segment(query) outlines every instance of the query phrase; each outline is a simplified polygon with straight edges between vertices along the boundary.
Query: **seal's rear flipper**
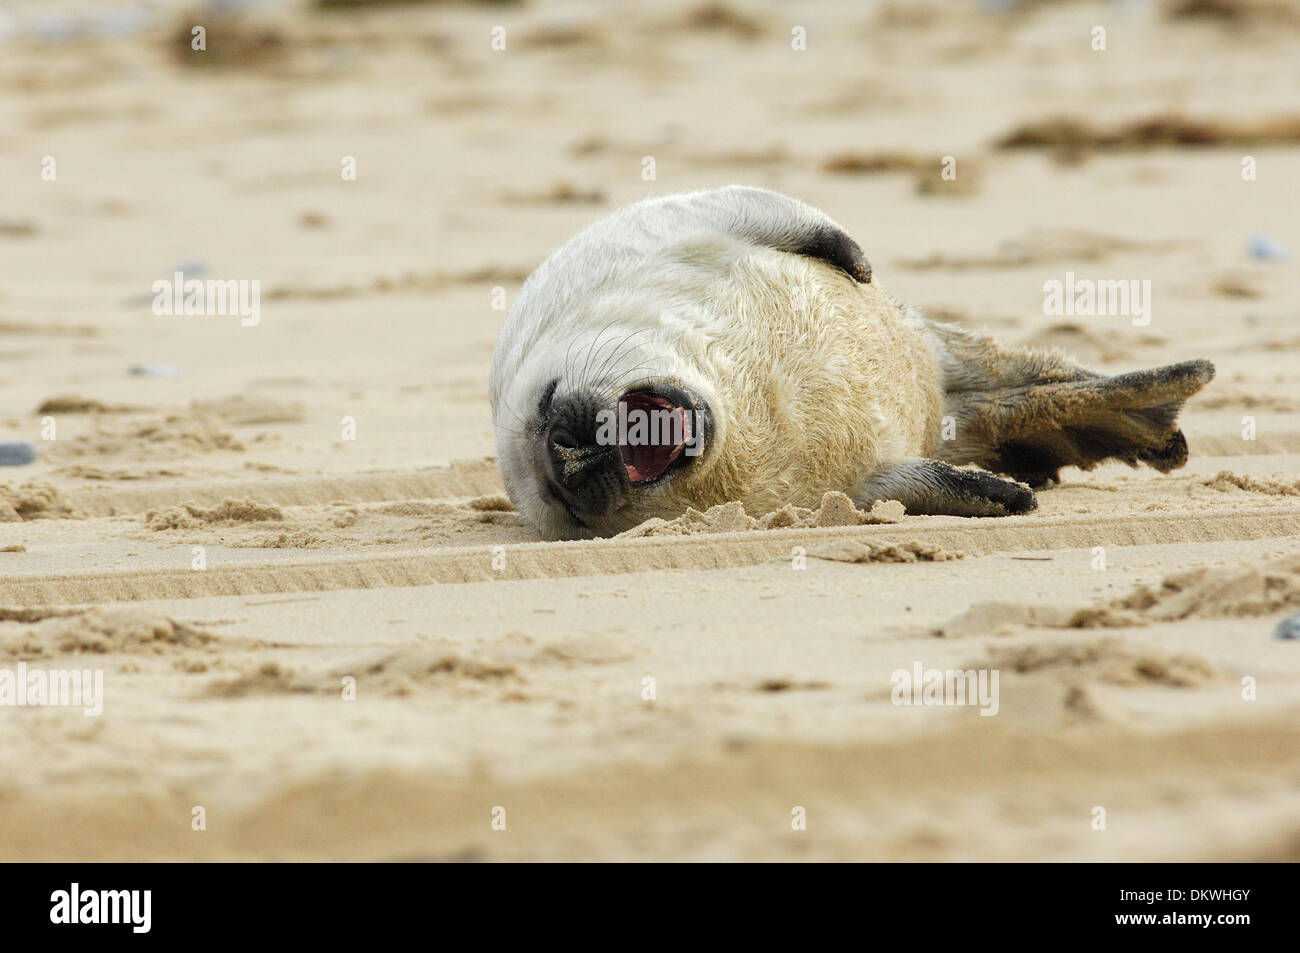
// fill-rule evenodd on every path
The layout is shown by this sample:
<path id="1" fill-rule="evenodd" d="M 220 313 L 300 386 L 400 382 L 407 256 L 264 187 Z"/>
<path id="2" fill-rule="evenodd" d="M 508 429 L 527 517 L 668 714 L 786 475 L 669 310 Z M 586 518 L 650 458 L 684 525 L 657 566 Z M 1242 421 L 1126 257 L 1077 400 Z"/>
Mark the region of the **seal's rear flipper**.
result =
<path id="1" fill-rule="evenodd" d="M 905 461 L 876 470 L 852 495 L 858 505 L 869 508 L 872 502 L 883 500 L 901 501 L 909 514 L 972 516 L 1003 516 L 1029 512 L 1037 508 L 1037 500 L 1029 487 L 977 470 L 962 469 L 936 460 L 921 459 Z"/>
<path id="2" fill-rule="evenodd" d="M 959 435 L 964 425 L 968 431 L 964 441 L 971 449 L 954 457 L 940 449 L 942 457 L 971 462 L 1039 487 L 1058 481 L 1060 467 L 1072 465 L 1086 470 L 1109 458 L 1135 466 L 1143 462 L 1164 473 L 1185 465 L 1188 453 L 1185 436 L 1174 424 L 1185 400 L 1204 386 L 1213 377 L 1213 366 L 1207 361 L 1192 361 L 1126 374 L 967 395 L 955 423 Z"/>
<path id="3" fill-rule="evenodd" d="M 1040 488 L 1058 480 L 1061 467 L 1073 465 L 1087 470 L 1110 458 L 1136 466 L 1142 462 L 1164 473 L 1186 464 L 1187 441 L 1175 422 L 1184 402 L 1214 378 L 1214 367 L 1209 361 L 1197 360 L 1108 377 L 1083 369 L 1056 353 L 999 347 L 993 340 L 954 327 L 926 322 L 940 355 L 945 377 L 945 402 L 955 424 L 954 439 L 940 441 L 934 455 L 952 463 L 973 463 Z"/>

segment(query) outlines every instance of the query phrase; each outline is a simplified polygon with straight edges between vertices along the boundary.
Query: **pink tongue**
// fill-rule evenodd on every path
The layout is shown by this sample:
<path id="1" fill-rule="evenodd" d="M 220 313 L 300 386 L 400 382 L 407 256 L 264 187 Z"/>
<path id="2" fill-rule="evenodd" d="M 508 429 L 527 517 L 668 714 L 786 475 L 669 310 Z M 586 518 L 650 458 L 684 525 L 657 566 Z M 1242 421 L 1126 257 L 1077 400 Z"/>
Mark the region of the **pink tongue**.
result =
<path id="1" fill-rule="evenodd" d="M 620 412 L 628 417 L 628 438 L 638 429 L 642 439 L 638 444 L 621 443 L 619 448 L 629 481 L 635 483 L 651 481 L 662 475 L 684 450 L 684 440 L 690 437 L 686 412 L 662 397 L 646 393 L 628 394 L 620 404 Z M 646 425 L 640 428 L 634 427 L 638 416 L 633 411 L 644 411 Z M 679 433 L 684 437 L 683 442 L 671 443 Z M 666 419 L 662 411 L 668 411 L 672 416 Z"/>

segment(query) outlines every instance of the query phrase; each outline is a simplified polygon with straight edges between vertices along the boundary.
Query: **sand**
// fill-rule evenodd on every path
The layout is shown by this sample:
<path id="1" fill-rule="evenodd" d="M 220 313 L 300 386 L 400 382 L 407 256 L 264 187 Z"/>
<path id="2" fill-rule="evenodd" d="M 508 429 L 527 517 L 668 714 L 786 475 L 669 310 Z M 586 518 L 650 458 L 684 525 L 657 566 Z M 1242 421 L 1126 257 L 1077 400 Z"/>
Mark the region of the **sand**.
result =
<path id="1" fill-rule="evenodd" d="M 103 714 L 50 706 L 0 707 L 0 858 L 8 860 L 1300 860 L 1300 642 L 1273 638 L 1278 621 L 1300 610 L 1300 278 L 1294 262 L 1249 255 L 1255 235 L 1300 252 L 1297 22 L 1276 4 L 1219 4 L 1236 15 L 1165 17 L 1177 4 L 1025 3 L 997 16 L 960 3 L 802 4 L 794 21 L 777 6 L 678 2 L 601 12 L 599 5 L 423 3 L 324 13 L 293 2 L 234 23 L 169 2 L 122 36 L 94 26 L 117 5 L 17 0 L 0 66 L 0 439 L 33 442 L 37 462 L 0 470 L 0 666 L 103 671 Z M 995 520 L 911 516 L 886 503 L 860 514 L 832 495 L 818 509 L 746 514 L 736 503 L 596 541 L 542 543 L 511 508 L 496 470 L 486 382 L 494 338 L 524 276 L 579 226 L 639 197 L 735 182 L 778 188 L 828 210 L 866 250 L 881 285 L 933 314 L 1019 342 L 1060 347 L 1107 373 L 1204 356 L 1219 376 L 1185 411 L 1191 463 L 1169 477 L 1116 465 L 1065 473 L 1032 515 Z M 1152 281 L 1152 321 L 1044 314 L 1043 284 L 1065 274 Z M 183 269 L 201 278 L 259 280 L 261 318 L 154 316 L 151 285 Z M 892 704 L 891 676 L 914 667 L 999 672 L 999 709 Z M 56 13 L 81 28 L 69 39 L 42 39 Z M 210 57 L 188 50 L 192 24 L 207 23 Z M 956 184 L 938 176 L 941 157 L 957 157 Z M 1108 50 L 1090 49 L 1096 24 L 1108 27 Z M 506 26 L 507 51 L 489 47 L 495 25 Z M 792 27 L 806 28 L 807 50 L 790 49 Z"/>

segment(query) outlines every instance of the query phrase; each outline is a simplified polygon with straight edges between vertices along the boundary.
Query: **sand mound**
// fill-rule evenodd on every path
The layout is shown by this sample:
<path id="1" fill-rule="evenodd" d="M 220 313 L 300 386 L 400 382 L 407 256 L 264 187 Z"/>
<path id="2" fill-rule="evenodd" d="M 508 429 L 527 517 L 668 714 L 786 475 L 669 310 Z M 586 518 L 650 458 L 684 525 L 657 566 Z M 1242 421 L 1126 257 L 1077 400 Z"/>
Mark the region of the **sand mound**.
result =
<path id="1" fill-rule="evenodd" d="M 227 424 L 237 426 L 302 422 L 306 417 L 303 404 L 296 401 L 283 401 L 242 394 L 222 398 L 192 402 L 191 408 L 199 414 L 211 416 Z"/>
<path id="2" fill-rule="evenodd" d="M 403 697 L 424 686 L 442 686 L 488 682 L 518 678 L 515 666 L 505 662 L 469 658 L 438 648 L 417 646 L 403 648 L 378 658 L 372 658 L 347 671 L 336 669 L 332 674 L 331 684 L 336 687 L 347 674 L 356 677 L 358 697 L 365 691 Z"/>
<path id="3" fill-rule="evenodd" d="M 229 524 L 268 521 L 283 521 L 284 513 L 278 506 L 259 504 L 248 497 L 241 500 L 227 499 L 212 507 L 205 507 L 189 502 L 162 510 L 150 510 L 144 516 L 148 528 L 154 530 L 189 529 L 211 524 Z"/>
<path id="4" fill-rule="evenodd" d="M 170 468 L 149 468 L 138 470 L 119 468 L 109 468 L 78 464 L 73 464 L 59 468 L 55 471 L 58 475 L 78 479 L 100 481 L 124 481 L 165 479 L 185 476 L 184 471 Z"/>
<path id="5" fill-rule="evenodd" d="M 1067 627 L 1070 611 L 1057 607 L 1027 605 L 1002 601 L 978 602 L 930 632 L 933 636 L 947 638 L 963 638 L 1013 634 L 1019 627 Z"/>
<path id="6" fill-rule="evenodd" d="M 915 191 L 923 195 L 963 195 L 972 194 L 980 190 L 983 172 L 981 162 L 968 158 L 963 163 L 961 177 L 948 178 L 941 174 L 944 167 L 943 158 L 937 155 L 927 156 L 901 151 L 883 151 L 879 152 L 841 152 L 828 157 L 820 164 L 823 172 L 841 175 L 869 175 L 900 172 L 912 173 Z"/>
<path id="7" fill-rule="evenodd" d="M 217 636 L 199 627 L 176 621 L 155 611 L 132 607 L 93 608 L 64 616 L 58 608 L 43 609 L 35 614 L 39 617 L 30 628 L 11 633 L 6 631 L 12 624 L 0 624 L 0 654 L 17 658 L 48 658 L 65 655 L 123 653 L 140 654 L 161 654 L 184 649 L 202 648 L 218 640 Z"/>
<path id="8" fill-rule="evenodd" d="M 1201 480 L 1200 484 L 1221 492 L 1229 492 L 1234 489 L 1274 496 L 1300 496 L 1300 480 L 1260 479 L 1223 470 L 1213 477 Z"/>
<path id="9" fill-rule="evenodd" d="M 65 606 L 38 606 L 22 607 L 0 606 L 0 623 L 7 622 L 33 623 L 52 618 L 78 615 L 85 611 L 77 607 Z"/>
<path id="10" fill-rule="evenodd" d="M 341 697 L 347 678 L 355 679 L 356 698 L 368 695 L 399 697 L 410 695 L 421 687 L 447 687 L 466 686 L 516 677 L 515 667 L 511 664 L 470 659 L 442 649 L 425 646 L 410 646 L 376 657 L 372 655 L 360 660 L 356 664 L 315 671 L 296 670 L 272 661 L 260 664 L 232 679 L 217 680 L 208 685 L 202 694 L 211 697 L 231 698 L 310 693 Z"/>
<path id="11" fill-rule="evenodd" d="M 1293 556 L 1259 565 L 1218 569 L 1202 568 L 1167 576 L 1158 587 L 1138 586 L 1127 596 L 1081 609 L 1000 602 L 979 602 L 931 633 L 943 637 L 973 637 L 1014 632 L 1018 628 L 1114 628 L 1146 625 L 1192 618 L 1253 617 L 1267 615 L 1300 604 L 1300 557 Z"/>
<path id="12" fill-rule="evenodd" d="M 142 424 L 131 429 L 126 436 L 137 441 L 153 445 L 165 445 L 185 452 L 223 450 L 242 450 L 243 446 L 233 436 L 205 418 L 182 415 L 170 415 L 160 420 Z"/>
<path id="13" fill-rule="evenodd" d="M 421 544 L 429 540 L 464 546 L 529 540 L 534 536 L 513 511 L 501 511 L 492 499 L 482 508 L 473 504 L 424 500 L 402 500 L 374 505 L 337 501 L 321 506 L 290 506 L 231 496 L 211 505 L 190 500 L 177 505 L 147 509 L 142 517 L 146 530 L 136 538 L 151 539 L 152 531 L 185 530 L 187 541 L 249 549 L 283 549 L 356 548 Z M 263 487 L 248 487 L 259 493 L 272 492 Z"/>
<path id="14" fill-rule="evenodd" d="M 58 440 L 51 448 L 50 455 L 65 458 L 103 457 L 128 455 L 134 458 L 149 457 L 179 458 L 193 454 L 225 450 L 244 451 L 244 445 L 209 417 L 186 414 L 171 414 L 161 418 L 125 423 L 100 415 L 93 417 L 95 428 L 93 432 L 70 440 Z"/>
<path id="15" fill-rule="evenodd" d="M 869 175 L 898 172 L 916 172 L 927 169 L 938 169 L 943 161 L 939 156 L 924 156 L 911 152 L 887 151 L 861 152 L 857 151 L 839 152 L 824 159 L 821 164 L 822 171 L 846 175 Z"/>
<path id="16" fill-rule="evenodd" d="M 1069 616 L 1067 625 L 1078 628 L 1113 627 L 1171 621 L 1189 618 L 1250 617 L 1270 614 L 1288 606 L 1300 605 L 1300 557 L 1294 556 L 1256 566 L 1222 569 L 1203 568 L 1167 576 L 1157 588 L 1139 586 L 1130 595 L 1102 606 L 1078 610 Z"/>
<path id="17" fill-rule="evenodd" d="M 1300 116 L 1289 115 L 1244 119 L 1195 118 L 1173 113 L 1159 113 L 1104 126 L 1074 117 L 1061 117 L 1025 123 L 1013 129 L 994 143 L 996 148 L 1006 150 L 1047 148 L 1060 150 L 1143 151 L 1161 148 L 1194 148 L 1212 146 L 1249 148 L 1273 144 L 1289 144 L 1300 142 Z"/>
<path id="18" fill-rule="evenodd" d="M 19 485 L 0 484 L 0 523 L 45 518 L 64 518 L 76 516 L 75 511 L 61 501 L 58 489 L 51 484 L 42 482 L 30 482 Z"/>
<path id="19" fill-rule="evenodd" d="M 125 413 L 139 409 L 126 405 L 109 403 L 75 394 L 64 394 L 45 399 L 37 408 L 37 414 L 56 414 Z"/>
<path id="20" fill-rule="evenodd" d="M 1164 6 L 1163 15 L 1169 20 L 1204 20 L 1237 29 L 1245 27 L 1271 29 L 1281 26 L 1300 26 L 1300 12 L 1287 0 L 1172 0 Z"/>
<path id="21" fill-rule="evenodd" d="M 323 690 L 322 686 L 300 677 L 294 671 L 275 662 L 266 662 L 235 678 L 218 680 L 209 684 L 201 694 L 208 697 L 225 698 L 309 693 Z"/>
<path id="22" fill-rule="evenodd" d="M 871 563 L 875 562 L 890 563 L 940 562 L 964 558 L 964 553 L 947 551 L 937 546 L 916 541 L 901 543 L 881 543 L 846 540 L 830 546 L 808 552 L 809 557 L 827 560 L 854 563 Z"/>
<path id="23" fill-rule="evenodd" d="M 636 654 L 626 637 L 609 634 L 587 634 L 569 637 L 547 644 L 538 651 L 532 661 L 543 664 L 559 664 L 567 666 L 590 665 L 605 665 L 635 659 Z M 516 632 L 515 636 L 531 641 L 525 634 Z"/>
<path id="24" fill-rule="evenodd" d="M 482 512 L 514 512 L 514 508 L 509 498 L 503 495 L 493 495 L 473 499 L 466 502 L 465 506 L 470 509 Z"/>
<path id="25" fill-rule="evenodd" d="M 1172 655 L 1155 649 L 1132 647 L 1117 639 L 1109 638 L 1086 643 L 1065 644 L 1041 643 L 1012 647 L 995 647 L 990 651 L 987 666 L 1010 669 L 1021 674 L 1045 671 L 1065 671 L 1092 674 L 1103 681 L 1126 686 L 1156 684 L 1177 687 L 1194 687 L 1215 676 L 1214 668 L 1204 658 L 1185 654 Z"/>
<path id="26" fill-rule="evenodd" d="M 445 516 L 456 508 L 450 504 L 443 502 L 424 500 L 402 500 L 396 502 L 380 504 L 370 508 L 373 513 L 384 515 L 411 518 Z"/>
<path id="27" fill-rule="evenodd" d="M 896 501 L 876 502 L 869 512 L 858 509 L 847 496 L 840 492 L 827 492 L 823 497 L 819 508 L 811 509 L 789 505 L 757 519 L 747 515 L 742 504 L 738 501 L 717 505 L 704 512 L 692 509 L 674 520 L 652 519 L 621 534 L 619 538 L 678 536 L 790 528 L 817 528 L 879 524 L 900 522 L 904 515 L 904 506 Z"/>
<path id="28" fill-rule="evenodd" d="M 389 516 L 410 517 L 455 518 L 464 519 L 467 511 L 477 514 L 514 513 L 513 505 L 505 495 L 491 495 L 454 503 L 430 500 L 404 500 L 371 507 L 370 512 Z"/>
<path id="29" fill-rule="evenodd" d="M 325 548 L 339 544 L 340 540 L 336 537 L 323 536 L 304 529 L 298 529 L 292 531 L 259 536 L 246 541 L 233 541 L 226 543 L 233 548 L 262 549 L 312 549 Z"/>
<path id="30" fill-rule="evenodd" d="M 582 187 L 570 181 L 562 180 L 545 187 L 530 191 L 506 191 L 503 196 L 503 201 L 512 204 L 556 205 L 585 204 L 602 204 L 609 198 L 603 190 Z"/>
<path id="31" fill-rule="evenodd" d="M 44 322 L 30 322 L 6 320 L 0 320 L 0 335 L 70 337 L 95 337 L 101 332 L 97 327 L 82 325 L 65 325 Z"/>

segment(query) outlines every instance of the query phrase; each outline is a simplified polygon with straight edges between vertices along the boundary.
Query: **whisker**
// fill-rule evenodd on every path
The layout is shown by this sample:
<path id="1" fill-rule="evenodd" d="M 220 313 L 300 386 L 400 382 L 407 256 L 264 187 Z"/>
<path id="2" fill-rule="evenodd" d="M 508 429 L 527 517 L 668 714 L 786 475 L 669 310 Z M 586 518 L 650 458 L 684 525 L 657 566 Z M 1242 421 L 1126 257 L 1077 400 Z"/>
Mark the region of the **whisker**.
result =
<path id="1" fill-rule="evenodd" d="M 603 327 L 589 347 L 587 353 L 587 358 L 579 375 L 573 387 L 574 390 L 579 390 L 585 387 L 587 370 L 590 366 L 594 353 L 605 333 L 619 320 L 617 318 L 610 321 L 607 325 Z"/>
<path id="2" fill-rule="evenodd" d="M 635 335 L 648 332 L 654 329 L 648 327 L 632 331 L 622 339 L 610 356 L 603 361 L 598 371 L 592 375 L 592 382 L 597 381 L 604 375 L 611 364 L 616 360 L 623 349 Z M 638 344 L 636 349 L 640 349 L 644 345 Z"/>
<path id="3" fill-rule="evenodd" d="M 607 400 L 617 399 L 636 379 L 637 372 L 657 365 L 660 357 L 656 356 L 627 370 L 619 379 L 622 382 L 608 391 Z"/>
<path id="4" fill-rule="evenodd" d="M 503 405 L 515 418 L 524 429 L 525 431 L 529 431 L 529 422 L 517 412 L 507 398 L 503 395 L 501 399 Z M 523 432 L 519 435 L 526 435 Z"/>

